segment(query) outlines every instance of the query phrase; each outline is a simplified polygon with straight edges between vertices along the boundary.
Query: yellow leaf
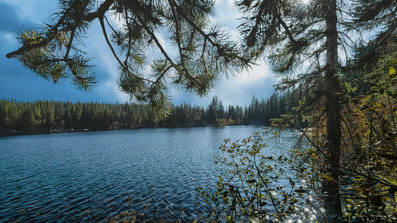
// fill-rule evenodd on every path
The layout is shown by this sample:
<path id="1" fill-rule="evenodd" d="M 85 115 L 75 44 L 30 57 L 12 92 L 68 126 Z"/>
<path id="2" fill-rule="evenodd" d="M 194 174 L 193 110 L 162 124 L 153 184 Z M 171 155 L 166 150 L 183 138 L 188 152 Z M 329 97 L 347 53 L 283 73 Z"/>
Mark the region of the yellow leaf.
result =
<path id="1" fill-rule="evenodd" d="M 390 67 L 389 70 L 389 74 L 392 75 L 396 75 L 396 69 L 392 67 Z"/>
<path id="2" fill-rule="evenodd" d="M 334 181 L 334 179 L 330 176 L 326 175 L 322 175 L 321 178 L 329 181 Z"/>

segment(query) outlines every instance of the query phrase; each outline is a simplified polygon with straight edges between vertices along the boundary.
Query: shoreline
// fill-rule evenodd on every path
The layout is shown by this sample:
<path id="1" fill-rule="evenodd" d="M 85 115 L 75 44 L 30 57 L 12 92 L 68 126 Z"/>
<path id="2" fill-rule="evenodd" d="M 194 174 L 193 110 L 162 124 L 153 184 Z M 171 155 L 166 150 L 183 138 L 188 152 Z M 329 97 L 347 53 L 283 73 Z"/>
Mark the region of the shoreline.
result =
<path id="1" fill-rule="evenodd" d="M 7 137 L 17 136 L 32 135 L 38 135 L 57 134 L 68 133 L 89 132 L 109 131 L 122 130 L 126 130 L 131 129 L 129 130 L 138 129 L 163 128 L 167 128 L 171 129 L 176 128 L 184 128 L 205 127 L 215 127 L 236 126 L 252 126 L 250 125 L 242 124 L 230 125 L 226 125 L 219 124 L 215 125 L 197 125 L 175 126 L 153 126 L 149 127 L 143 126 L 139 126 L 132 128 L 100 129 L 75 129 L 77 130 L 70 128 L 68 129 L 58 128 L 43 130 L 34 130 L 30 131 L 18 130 L 9 130 L 4 132 L 0 132 L 0 139 Z M 257 126 L 261 126 L 263 125 L 259 125 Z"/>

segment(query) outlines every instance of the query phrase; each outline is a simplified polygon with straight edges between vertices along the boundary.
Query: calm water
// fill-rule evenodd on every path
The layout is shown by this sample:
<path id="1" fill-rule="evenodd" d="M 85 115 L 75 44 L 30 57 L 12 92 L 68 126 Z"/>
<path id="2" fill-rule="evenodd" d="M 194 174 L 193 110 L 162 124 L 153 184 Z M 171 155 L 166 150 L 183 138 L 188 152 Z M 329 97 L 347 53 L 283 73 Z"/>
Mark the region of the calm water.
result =
<path id="1" fill-rule="evenodd" d="M 248 126 L 236 127 L 205 127 L 174 129 L 149 129 L 78 133 L 10 137 L 0 139 L 0 222 L 108 222 L 128 220 L 178 221 L 185 222 L 196 220 L 205 223 L 205 205 L 198 199 L 195 190 L 199 185 L 203 186 L 215 183 L 217 175 L 216 168 L 213 163 L 213 158 L 224 138 L 241 139 L 249 136 L 261 128 Z M 291 131 L 286 133 L 272 145 L 275 153 L 282 153 L 292 148 L 297 138 L 297 132 Z"/>

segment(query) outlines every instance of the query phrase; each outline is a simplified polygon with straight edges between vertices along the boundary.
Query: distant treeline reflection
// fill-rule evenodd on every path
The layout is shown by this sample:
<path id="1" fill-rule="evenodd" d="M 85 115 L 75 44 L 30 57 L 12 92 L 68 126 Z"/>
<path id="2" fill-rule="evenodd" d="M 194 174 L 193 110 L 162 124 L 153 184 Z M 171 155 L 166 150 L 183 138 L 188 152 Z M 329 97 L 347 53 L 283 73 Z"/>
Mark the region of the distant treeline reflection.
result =
<path id="1" fill-rule="evenodd" d="M 274 94 L 267 99 L 258 100 L 256 97 L 253 97 L 249 106 L 230 105 L 225 108 L 220 100 L 215 96 L 207 107 L 192 105 L 184 103 L 173 107 L 171 113 L 166 117 L 159 117 L 156 113 L 149 105 L 145 104 L 126 103 L 122 104 L 118 103 L 113 104 L 103 103 L 77 103 L 53 101 L 20 102 L 10 99 L 4 99 L 0 100 L 0 135 L 55 132 L 72 131 L 88 131 L 133 128 L 156 127 L 178 127 L 201 126 L 244 125 L 269 125 L 272 118 L 278 118 L 283 114 L 287 114 L 291 112 L 291 108 L 298 104 L 298 98 L 292 100 L 286 95 Z"/>

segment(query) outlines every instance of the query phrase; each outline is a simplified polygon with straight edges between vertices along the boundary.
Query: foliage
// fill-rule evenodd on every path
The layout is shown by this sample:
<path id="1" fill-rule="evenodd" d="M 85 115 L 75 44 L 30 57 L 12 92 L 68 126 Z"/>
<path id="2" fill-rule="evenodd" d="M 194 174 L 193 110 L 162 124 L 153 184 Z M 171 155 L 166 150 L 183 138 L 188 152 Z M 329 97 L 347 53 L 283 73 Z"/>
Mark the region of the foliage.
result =
<path id="1" fill-rule="evenodd" d="M 318 178 L 310 178 L 318 182 L 326 180 L 334 181 L 338 180 L 340 185 L 341 199 L 343 206 L 343 222 L 395 222 L 397 218 L 396 199 L 397 184 L 396 179 L 397 162 L 396 155 L 396 109 L 397 105 L 396 90 L 396 79 L 395 68 L 397 64 L 394 37 L 388 41 L 384 42 L 375 52 L 378 57 L 375 61 L 371 61 L 372 65 L 367 67 L 355 67 L 343 77 L 345 81 L 342 87 L 343 103 L 341 107 L 342 132 L 340 162 L 337 168 L 339 175 L 337 179 L 329 176 L 324 156 L 328 156 L 327 151 L 323 149 L 326 142 L 326 121 L 321 105 L 316 109 L 310 112 L 306 112 L 305 116 L 310 126 L 305 132 L 307 138 L 314 148 L 306 151 L 300 151 L 294 156 L 307 164 L 311 164 Z M 309 181 L 308 176 L 304 174 L 299 176 Z"/>
<path id="2" fill-rule="evenodd" d="M 227 222 L 238 222 L 246 220 L 253 222 L 273 222 L 291 220 L 295 218 L 305 221 L 314 220 L 317 218 L 314 214 L 315 210 L 318 206 L 318 202 L 313 199 L 310 182 L 300 180 L 303 178 L 297 178 L 291 170 L 291 159 L 288 155 L 274 156 L 268 155 L 273 153 L 272 148 L 268 148 L 267 140 L 275 140 L 277 132 L 268 130 L 256 134 L 240 141 L 231 142 L 228 138 L 220 148 L 220 155 L 215 157 L 215 161 L 221 172 L 219 176 L 219 180 L 214 188 L 204 189 L 199 186 L 198 191 L 205 201 L 212 206 L 211 214 L 223 219 Z M 302 173 L 308 171 L 302 167 Z"/>
<path id="3" fill-rule="evenodd" d="M 322 221 L 326 219 L 320 208 L 323 200 L 322 182 L 336 180 L 327 172 L 326 151 L 322 149 L 325 139 L 325 127 L 320 111 L 310 117 L 319 120 L 315 126 L 304 131 L 301 139 L 294 150 L 285 151 L 283 155 L 278 157 L 271 156 L 274 152 L 274 148 L 268 148 L 268 140 L 277 140 L 270 131 L 259 133 L 241 141 L 231 142 L 228 138 L 220 148 L 220 155 L 215 157 L 215 162 L 220 170 L 219 181 L 211 188 L 198 187 L 198 192 L 211 207 L 210 214 L 229 222 L 240 222 L 244 221 L 257 222 L 282 222 L 290 220 L 311 221 L 318 220 Z M 344 117 L 342 153 L 341 165 L 337 168 L 340 174 L 341 199 L 343 206 L 343 217 L 340 222 L 395 222 L 397 218 L 396 194 L 397 190 L 396 174 L 397 167 L 395 149 L 397 141 L 394 132 L 395 115 L 391 114 L 391 103 L 395 109 L 396 98 L 389 98 L 389 102 L 386 95 L 377 93 L 378 97 L 374 100 L 369 100 L 368 96 L 359 101 L 351 100 L 343 111 L 349 114 Z M 390 69 L 382 69 L 390 74 Z"/>
<path id="4" fill-rule="evenodd" d="M 298 182 L 305 180 L 307 191 L 313 191 L 313 197 L 325 210 L 324 214 L 318 216 L 322 222 L 395 222 L 397 218 L 396 197 L 397 188 L 396 175 L 396 108 L 397 104 L 396 89 L 396 38 L 395 1 L 357 1 L 353 4 L 342 1 L 316 1 L 309 4 L 305 13 L 298 13 L 299 7 L 288 4 L 295 1 L 239 1 L 240 8 L 246 14 L 245 23 L 241 26 L 247 48 L 254 57 L 270 52 L 270 57 L 275 71 L 281 74 L 290 74 L 304 62 L 308 62 L 307 73 L 285 76 L 278 86 L 279 90 L 292 89 L 293 93 L 302 92 L 303 97 L 292 113 L 273 120 L 276 126 L 284 128 L 300 118 L 308 125 L 303 132 L 306 139 L 310 142 L 310 146 L 294 150 L 291 165 Z M 221 168 L 234 176 L 227 178 L 222 176 L 214 191 L 200 190 L 205 199 L 212 203 L 216 214 L 224 213 L 224 219 L 236 222 L 238 214 L 248 216 L 252 222 L 269 221 L 262 219 L 262 211 L 247 213 L 240 211 L 236 215 L 232 200 L 240 195 L 234 195 L 234 186 L 229 188 L 227 179 L 238 178 L 240 171 L 228 172 L 231 168 L 223 163 L 243 162 L 226 155 L 226 160 L 222 160 Z M 244 172 L 258 183 L 261 178 L 260 171 L 264 171 L 269 177 L 277 173 L 277 168 L 272 172 L 265 166 L 258 170 L 254 164 Z M 347 37 L 349 32 L 367 31 L 376 28 L 379 32 L 370 33 L 370 41 L 366 41 L 357 34 L 357 39 Z M 342 52 L 342 48 L 353 50 L 344 50 L 346 58 L 331 62 L 332 52 Z M 350 4 L 355 7 L 352 14 L 346 14 L 342 8 Z M 252 203 L 238 203 L 240 209 L 250 208 Z M 257 190 L 248 190 L 246 197 L 255 197 Z M 338 17 L 331 15 L 332 11 L 339 13 Z M 308 204 L 302 203 L 301 209 Z M 228 219 L 229 212 L 234 214 Z M 283 204 L 285 209 L 289 204 Z M 334 59 L 339 57 L 334 54 Z"/>
<path id="5" fill-rule="evenodd" d="M 350 17 L 347 6 L 346 1 L 329 0 L 311 1 L 308 5 L 301 1 L 279 0 L 270 1 L 264 0 L 255 0 L 251 1 L 241 0 L 236 3 L 243 15 L 243 21 L 240 26 L 240 31 L 244 39 L 243 46 L 251 57 L 255 58 L 268 57 L 274 71 L 283 78 L 278 87 L 280 89 L 297 89 L 302 88 L 308 92 L 304 101 L 306 106 L 298 109 L 296 117 L 303 117 L 305 111 L 309 111 L 309 116 L 317 107 L 324 119 L 326 139 L 320 148 L 325 152 L 324 160 L 326 172 L 334 179 L 338 179 L 339 173 L 335 170 L 339 167 L 341 146 L 340 93 L 340 68 L 343 60 L 339 58 L 339 52 L 344 52 L 348 57 L 349 38 L 342 38 L 349 35 L 351 30 L 347 24 Z M 324 208 L 326 212 L 327 222 L 339 222 L 342 214 L 342 209 L 339 192 L 339 181 L 324 180 L 322 185 L 324 192 Z M 288 115 L 288 124 L 292 123 Z M 278 126 L 283 122 L 278 121 Z"/>
<path id="6" fill-rule="evenodd" d="M 380 47 L 377 54 L 381 55 L 374 66 L 363 75 L 359 77 L 353 76 L 351 82 L 347 84 L 346 89 L 347 100 L 344 130 L 345 129 L 344 137 L 346 142 L 344 156 L 346 157 L 342 171 L 344 171 L 346 176 L 345 188 L 347 194 L 345 197 L 348 216 L 349 220 L 353 221 L 378 222 L 394 222 L 397 218 L 396 191 L 397 193 L 397 155 L 395 149 L 397 145 L 396 126 L 396 109 L 397 105 L 396 88 L 396 80 L 397 55 L 395 52 L 396 47 L 395 42 L 390 42 Z"/>

